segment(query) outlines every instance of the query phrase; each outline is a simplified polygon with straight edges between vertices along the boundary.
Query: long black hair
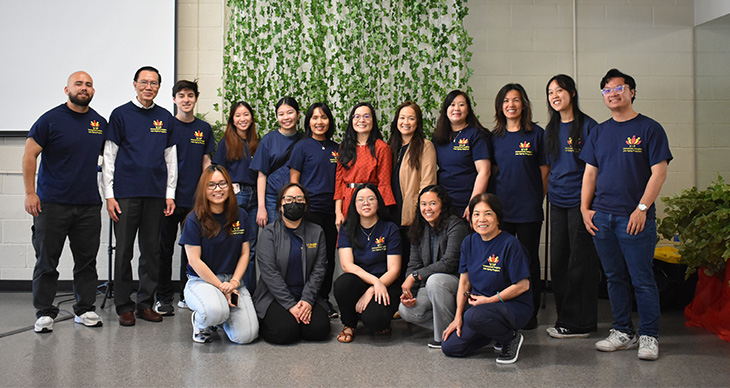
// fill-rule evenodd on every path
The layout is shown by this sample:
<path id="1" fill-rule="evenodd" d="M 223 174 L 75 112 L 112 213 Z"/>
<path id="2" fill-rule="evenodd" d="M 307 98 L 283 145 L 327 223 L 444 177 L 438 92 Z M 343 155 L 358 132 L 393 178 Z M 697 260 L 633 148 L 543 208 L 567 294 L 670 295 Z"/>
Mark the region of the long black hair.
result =
<path id="1" fill-rule="evenodd" d="M 348 119 L 348 123 L 340 147 L 338 157 L 338 161 L 346 170 L 355 164 L 357 156 L 357 133 L 354 128 L 353 121 L 353 116 L 358 108 L 362 106 L 368 107 L 370 111 L 372 119 L 372 128 L 367 141 L 367 144 L 373 157 L 376 158 L 375 146 L 376 140 L 383 138 L 377 123 L 377 118 L 375 110 L 371 104 L 366 102 L 361 102 L 354 106 L 351 111 Z"/>
<path id="2" fill-rule="evenodd" d="M 488 135 L 491 133 L 483 126 L 482 126 L 473 110 L 469 96 L 464 92 L 460 90 L 453 90 L 446 96 L 441 108 L 440 114 L 437 120 L 437 125 L 432 138 L 435 143 L 441 145 L 445 144 L 453 140 L 454 133 L 451 129 L 451 124 L 447 114 L 447 110 L 455 98 L 459 96 L 464 96 L 469 111 L 466 118 L 467 127 L 474 127 Z"/>
<path id="3" fill-rule="evenodd" d="M 585 115 L 580 109 L 577 89 L 574 81 L 570 76 L 563 74 L 559 74 L 552 77 L 548 82 L 546 86 L 546 91 L 549 120 L 547 124 L 545 132 L 547 153 L 554 159 L 558 159 L 562 155 L 560 151 L 561 147 L 559 133 L 561 121 L 561 114 L 553 108 L 550 102 L 549 91 L 550 84 L 554 81 L 558 84 L 558 86 L 570 94 L 571 98 L 571 108 L 573 113 L 574 119 L 571 124 L 569 136 L 572 140 L 574 149 L 573 156 L 577 159 L 584 139 L 582 139 L 582 130 L 585 120 Z"/>
<path id="4" fill-rule="evenodd" d="M 307 138 L 312 137 L 312 131 L 310 125 L 310 121 L 314 113 L 314 110 L 318 108 L 326 115 L 329 121 L 329 125 L 326 133 L 325 134 L 325 139 L 330 140 L 334 134 L 336 126 L 334 117 L 330 109 L 326 103 L 322 102 L 318 102 L 311 105 L 308 109 L 305 116 L 304 123 L 304 130 L 305 128 L 304 137 Z"/>
<path id="5" fill-rule="evenodd" d="M 397 163 L 399 149 L 403 144 L 402 136 L 398 128 L 398 121 L 402 108 L 409 107 L 415 111 L 417 123 L 410 145 L 410 156 L 408 162 L 414 170 L 420 171 L 420 161 L 425 141 L 425 136 L 423 128 L 422 113 L 420 108 L 415 102 L 409 101 L 405 101 L 396 110 L 391 126 L 391 135 L 388 144 L 392 150 L 394 164 Z M 395 170 L 393 173 L 397 173 Z"/>
<path id="6" fill-rule="evenodd" d="M 430 227 L 430 224 L 425 219 L 421 213 L 420 206 L 421 197 L 425 194 L 429 192 L 435 193 L 441 202 L 441 211 L 433 227 L 434 234 L 437 234 L 444 230 L 450 217 L 455 214 L 452 201 L 446 190 L 441 185 L 430 185 L 422 189 L 418 197 L 418 202 L 419 204 L 414 221 L 408 232 L 408 236 L 412 244 L 419 244 L 425 230 L 427 226 Z"/>
<path id="7" fill-rule="evenodd" d="M 531 132 L 533 123 L 532 118 L 531 104 L 527 95 L 527 93 L 523 86 L 517 83 L 509 83 L 502 87 L 495 98 L 495 127 L 493 132 L 494 136 L 503 137 L 507 130 L 507 119 L 504 113 L 502 106 L 507 93 L 510 91 L 515 90 L 519 93 L 522 100 L 522 104 L 523 108 L 521 113 L 520 122 L 520 132 Z"/>
<path id="8" fill-rule="evenodd" d="M 356 208 L 356 199 L 358 192 L 364 189 L 370 189 L 376 196 L 378 205 L 377 212 L 378 220 L 388 220 L 387 216 L 388 212 L 383 199 L 376 186 L 371 183 L 365 183 L 357 187 L 354 192 L 349 206 L 347 216 L 343 224 L 347 237 L 354 249 L 362 249 L 366 246 L 363 240 L 363 235 L 361 231 L 360 216 Z"/>

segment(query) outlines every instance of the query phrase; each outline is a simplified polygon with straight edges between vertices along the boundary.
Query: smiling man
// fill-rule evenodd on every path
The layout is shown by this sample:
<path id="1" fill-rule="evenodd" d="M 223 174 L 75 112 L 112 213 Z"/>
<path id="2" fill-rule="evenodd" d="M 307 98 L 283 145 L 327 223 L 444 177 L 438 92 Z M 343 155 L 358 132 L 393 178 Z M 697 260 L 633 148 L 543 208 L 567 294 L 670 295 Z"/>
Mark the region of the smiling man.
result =
<path id="1" fill-rule="evenodd" d="M 179 225 L 181 225 L 194 205 L 196 188 L 202 172 L 211 162 L 210 154 L 215 150 L 215 141 L 211 127 L 208 123 L 195 117 L 194 110 L 199 95 L 197 82 L 180 80 L 173 86 L 172 93 L 177 110 L 174 121 L 174 140 L 177 150 L 178 179 L 175 196 L 176 205 L 172 214 L 162 220 L 160 231 L 160 257 L 159 280 L 154 310 L 161 315 L 174 315 L 174 309 L 172 303 L 175 292 L 172 285 L 172 258 Z M 181 252 L 180 281 L 180 300 L 179 307 L 185 307 L 183 291 L 187 277 L 187 257 L 184 248 Z"/>
<path id="2" fill-rule="evenodd" d="M 97 176 L 99 155 L 102 149 L 107 122 L 89 106 L 95 92 L 92 78 L 86 72 L 78 71 L 70 75 L 64 90 L 68 97 L 67 101 L 42 115 L 33 125 L 27 137 L 22 163 L 25 192 L 25 209 L 33 218 L 32 241 L 36 254 L 36 262 L 33 274 L 33 299 L 37 320 L 33 329 L 40 333 L 51 332 L 59 309 L 53 304 L 56 293 L 59 274 L 57 268 L 66 238 L 68 237 L 74 261 L 73 273 L 74 291 L 76 302 L 74 306 L 75 322 L 92 327 L 102 326 L 102 319 L 94 312 L 97 280 L 96 258 L 100 241 L 101 219 L 101 200 L 98 189 Z M 35 186 L 36 160 L 42 154 L 38 177 L 37 192 Z"/>
<path id="3" fill-rule="evenodd" d="M 633 110 L 633 102 L 636 96 L 636 84 L 633 77 L 611 68 L 599 83 L 604 102 L 612 114 L 612 118 L 597 126 L 589 135 L 579 158 L 586 162 L 581 195 L 581 211 L 586 229 L 593 237 L 594 243 L 607 277 L 608 290 L 614 321 L 609 337 L 596 343 L 596 348 L 601 351 L 611 351 L 634 348 L 639 345 L 638 358 L 645 360 L 658 359 L 658 342 L 660 311 L 659 296 L 652 266 L 657 237 L 654 203 L 666 178 L 667 166 L 672 157 L 665 131 L 659 123 Z M 631 318 L 632 306 L 631 291 L 632 283 L 638 307 L 639 316 L 638 339 Z"/>
<path id="4" fill-rule="evenodd" d="M 104 147 L 103 180 L 108 213 L 113 221 L 117 241 L 116 248 L 114 286 L 114 299 L 121 326 L 131 326 L 136 324 L 135 314 L 146 321 L 161 322 L 163 317 L 152 309 L 159 276 L 159 234 L 162 215 L 169 216 L 174 213 L 177 176 L 177 156 L 173 136 L 174 118 L 168 111 L 154 103 L 161 84 L 161 76 L 155 67 L 145 66 L 135 72 L 133 85 L 137 97 L 114 110 L 111 114 L 109 128 Z M 139 279 L 136 302 L 131 299 L 133 284 L 131 262 L 134 250 L 134 241 L 137 234 L 140 240 L 139 245 L 140 252 L 138 273 Z"/>

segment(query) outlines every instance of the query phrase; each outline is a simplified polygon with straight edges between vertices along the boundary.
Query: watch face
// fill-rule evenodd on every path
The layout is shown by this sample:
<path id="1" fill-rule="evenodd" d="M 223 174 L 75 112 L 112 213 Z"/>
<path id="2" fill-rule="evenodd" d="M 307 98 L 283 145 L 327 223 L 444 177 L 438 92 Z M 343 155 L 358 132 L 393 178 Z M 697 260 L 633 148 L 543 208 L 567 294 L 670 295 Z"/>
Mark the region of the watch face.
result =
<path id="1" fill-rule="evenodd" d="M 640 211 L 645 211 L 649 208 L 644 204 L 639 204 L 638 207 Z"/>

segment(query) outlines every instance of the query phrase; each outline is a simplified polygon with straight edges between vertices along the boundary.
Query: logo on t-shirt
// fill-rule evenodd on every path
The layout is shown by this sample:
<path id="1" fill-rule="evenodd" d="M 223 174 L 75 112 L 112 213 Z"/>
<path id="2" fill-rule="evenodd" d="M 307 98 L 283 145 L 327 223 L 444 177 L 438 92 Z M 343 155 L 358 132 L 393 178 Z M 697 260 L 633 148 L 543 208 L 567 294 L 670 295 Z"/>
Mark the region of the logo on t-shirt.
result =
<path id="1" fill-rule="evenodd" d="M 198 130 L 194 132 L 194 137 L 190 139 L 192 144 L 197 144 L 204 145 L 205 143 L 204 139 L 203 138 L 204 134 L 200 131 Z"/>
<path id="2" fill-rule="evenodd" d="M 502 267 L 498 266 L 500 260 L 499 257 L 494 254 L 493 254 L 487 258 L 487 264 L 483 264 L 482 269 L 486 271 L 495 272 L 501 272 L 501 268 Z"/>
<path id="3" fill-rule="evenodd" d="M 468 138 L 463 138 L 458 140 L 458 145 L 453 146 L 453 150 L 460 151 L 470 151 L 469 140 Z"/>
<path id="4" fill-rule="evenodd" d="M 515 151 L 515 155 L 520 156 L 532 156 L 534 152 L 530 149 L 531 147 L 531 143 L 526 141 L 524 141 L 519 144 L 519 150 Z"/>
<path id="5" fill-rule="evenodd" d="M 167 129 L 166 128 L 162 128 L 163 124 L 164 123 L 160 120 L 154 120 L 153 122 L 154 128 L 150 128 L 150 131 L 153 133 L 166 133 Z"/>
<path id="6" fill-rule="evenodd" d="M 582 143 L 583 142 L 579 139 L 575 145 L 573 144 L 573 140 L 570 136 L 567 140 L 568 147 L 565 147 L 565 152 L 573 153 L 576 152 L 580 152 Z"/>
<path id="7" fill-rule="evenodd" d="M 637 147 L 642 143 L 641 138 L 636 136 L 636 135 L 631 136 L 633 137 L 627 137 L 627 138 L 625 143 L 629 146 L 623 148 L 623 152 L 634 153 L 639 153 L 643 152 L 643 148 Z"/>
<path id="8" fill-rule="evenodd" d="M 99 129 L 100 125 L 98 121 L 92 120 L 90 123 L 91 128 L 88 129 L 88 133 L 91 134 L 102 134 L 102 130 Z"/>
<path id="9" fill-rule="evenodd" d="M 236 222 L 232 224 L 232 235 L 240 235 L 245 233 L 245 228 L 241 228 L 240 221 L 236 221 Z"/>
<path id="10" fill-rule="evenodd" d="M 385 244 L 385 240 L 384 236 L 381 236 L 375 239 L 375 243 L 376 245 L 372 247 L 372 251 L 375 252 L 383 251 L 387 250 L 387 244 Z"/>
<path id="11" fill-rule="evenodd" d="M 336 163 L 337 161 L 338 156 L 338 152 L 337 151 L 333 151 L 331 152 L 332 158 L 330 159 L 330 163 Z"/>

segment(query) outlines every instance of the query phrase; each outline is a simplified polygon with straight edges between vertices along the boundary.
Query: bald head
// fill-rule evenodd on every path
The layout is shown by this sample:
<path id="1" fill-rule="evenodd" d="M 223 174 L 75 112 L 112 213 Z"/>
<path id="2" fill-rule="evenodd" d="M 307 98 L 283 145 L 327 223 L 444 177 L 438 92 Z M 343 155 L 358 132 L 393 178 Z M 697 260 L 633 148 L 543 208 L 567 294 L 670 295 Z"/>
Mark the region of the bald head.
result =
<path id="1" fill-rule="evenodd" d="M 68 79 L 67 84 L 64 90 L 68 97 L 67 105 L 73 110 L 82 113 L 88 111 L 88 106 L 94 95 L 95 91 L 93 87 L 93 81 L 90 75 L 83 71 L 78 71 L 71 74 Z"/>

